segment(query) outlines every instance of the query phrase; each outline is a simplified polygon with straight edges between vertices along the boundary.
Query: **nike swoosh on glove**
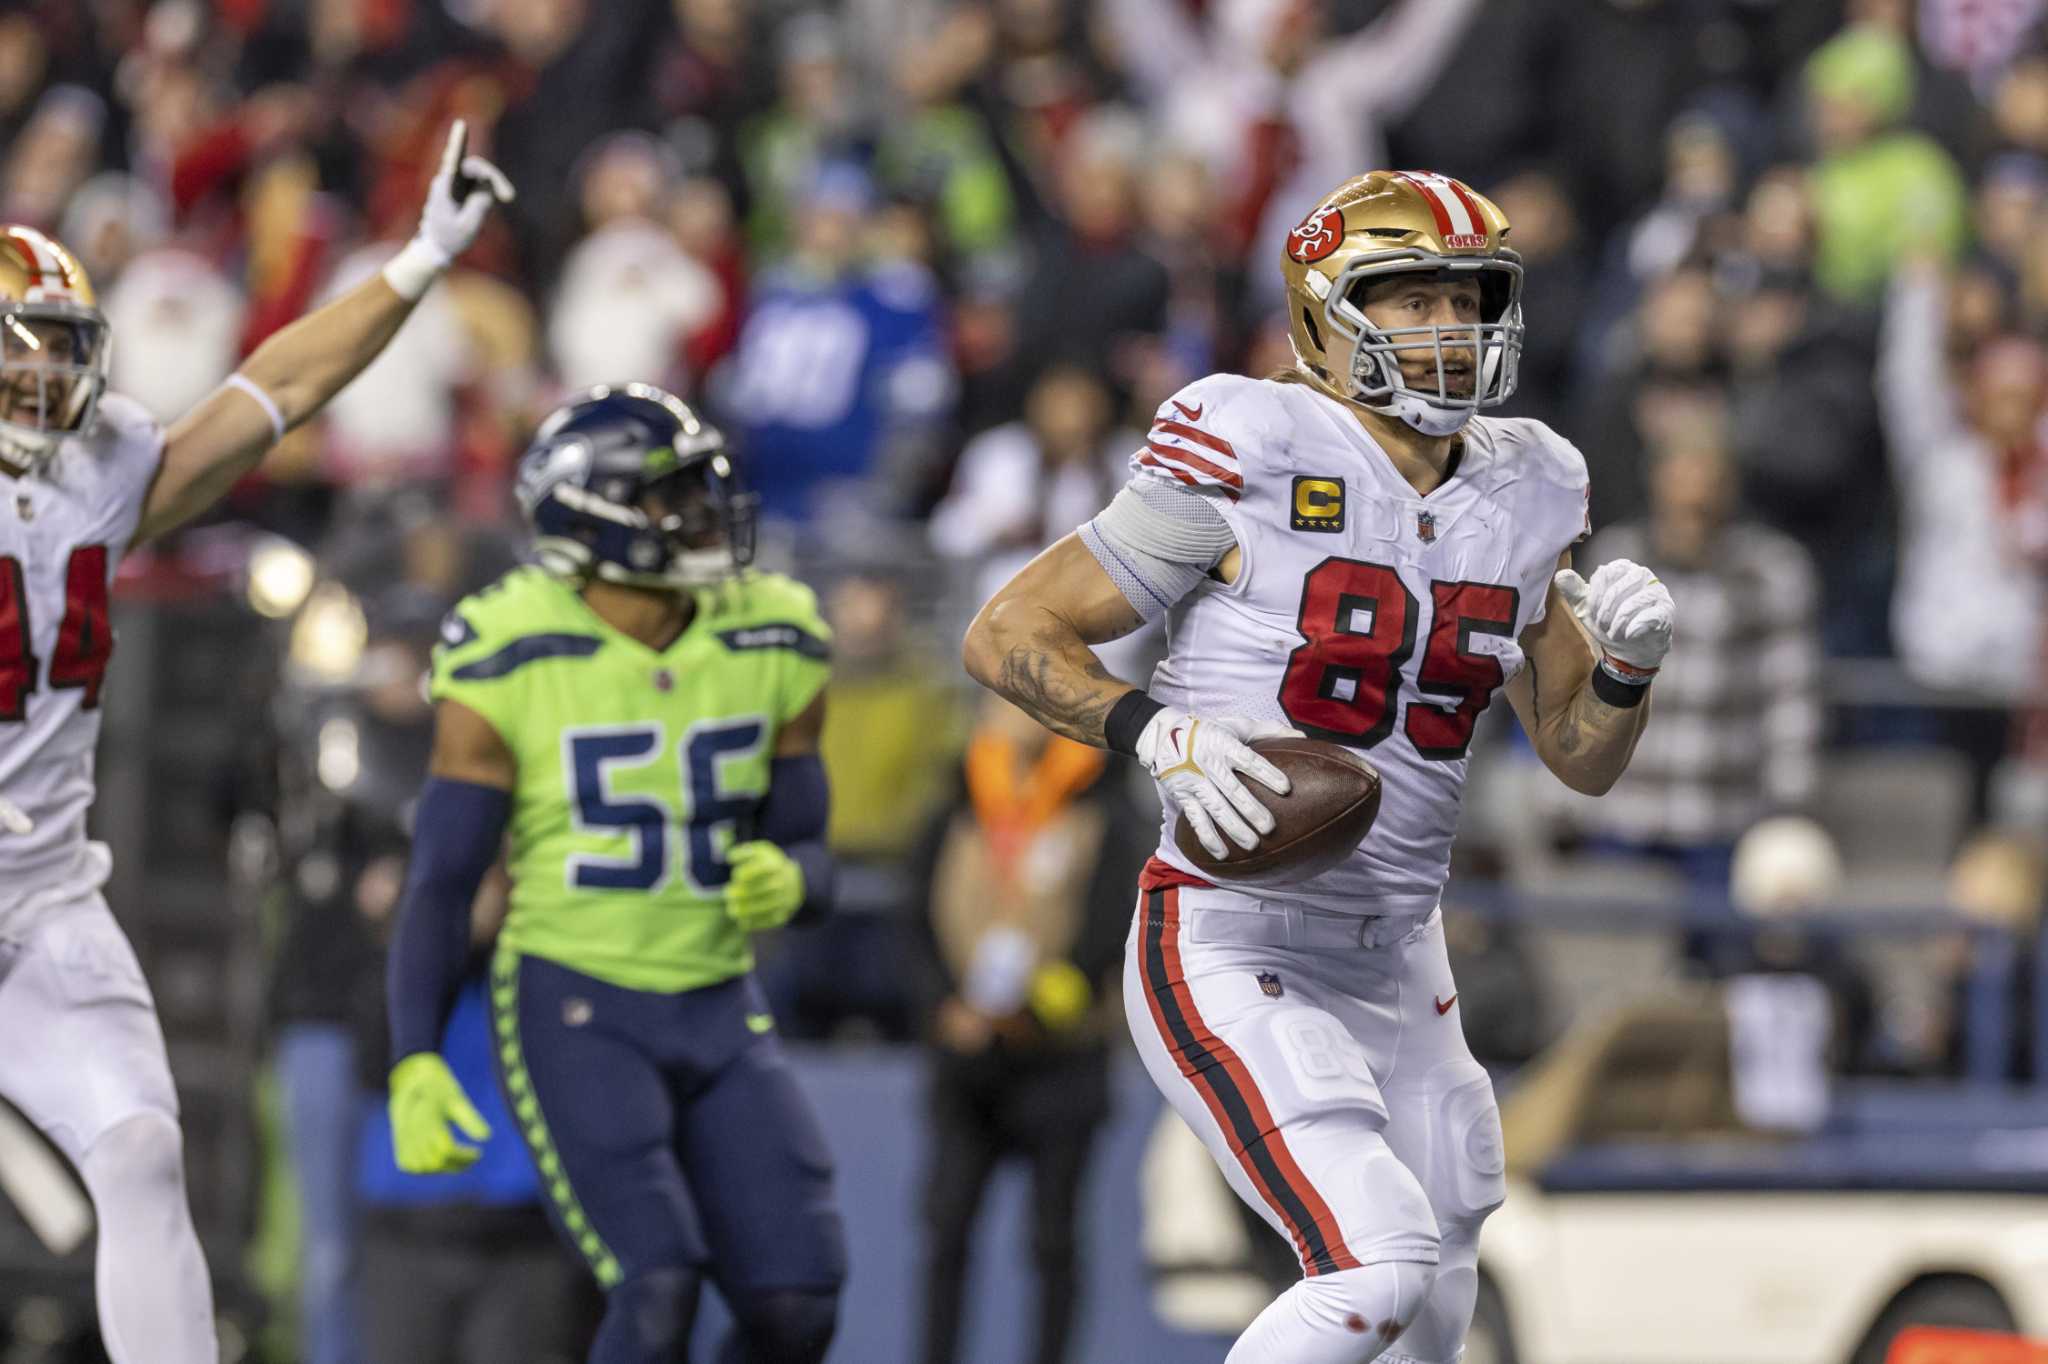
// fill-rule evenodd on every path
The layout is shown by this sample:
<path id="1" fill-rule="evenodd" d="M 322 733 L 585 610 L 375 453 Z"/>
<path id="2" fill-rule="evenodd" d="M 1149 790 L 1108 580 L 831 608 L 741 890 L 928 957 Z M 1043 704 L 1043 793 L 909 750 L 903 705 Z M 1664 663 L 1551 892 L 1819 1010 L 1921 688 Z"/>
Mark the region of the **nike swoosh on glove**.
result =
<path id="1" fill-rule="evenodd" d="M 433 1052 L 417 1052 L 400 1060 L 390 1073 L 388 1110 L 393 1130 L 394 1152 L 399 1169 L 412 1174 L 455 1173 L 472 1166 L 482 1154 L 479 1148 L 461 1143 L 450 1129 L 452 1125 L 472 1141 L 483 1142 L 492 1132 L 442 1058 Z"/>
<path id="2" fill-rule="evenodd" d="M 1658 671 L 1672 643 L 1675 609 L 1671 594 L 1649 569 L 1626 559 L 1603 564 L 1589 581 L 1570 569 L 1558 571 L 1553 584 L 1601 651 L 1601 666 L 1619 681 L 1635 686 L 1648 683 Z"/>
<path id="3" fill-rule="evenodd" d="M 1186 818 L 1204 848 L 1217 859 L 1229 856 L 1225 837 L 1247 851 L 1255 847 L 1261 836 L 1274 830 L 1274 818 L 1238 774 L 1243 773 L 1277 794 L 1286 795 L 1292 785 L 1282 771 L 1247 745 L 1257 738 L 1297 736 L 1300 732 L 1285 725 L 1239 717 L 1195 717 L 1168 707 L 1154 715 L 1138 738 L 1134 754 L 1162 786 L 1163 795 Z"/>

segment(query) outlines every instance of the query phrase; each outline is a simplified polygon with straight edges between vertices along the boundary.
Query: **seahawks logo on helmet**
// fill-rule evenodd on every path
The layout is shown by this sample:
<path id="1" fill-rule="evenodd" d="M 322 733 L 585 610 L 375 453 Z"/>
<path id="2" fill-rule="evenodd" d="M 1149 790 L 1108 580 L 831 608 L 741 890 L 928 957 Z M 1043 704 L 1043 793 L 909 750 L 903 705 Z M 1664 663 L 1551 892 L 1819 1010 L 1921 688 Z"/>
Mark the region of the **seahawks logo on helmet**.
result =
<path id="1" fill-rule="evenodd" d="M 752 561 L 757 498 L 744 492 L 721 433 L 676 397 L 653 385 L 635 384 L 596 387 L 556 410 L 542 422 L 520 462 L 516 496 L 536 536 L 536 554 L 546 570 L 577 582 L 592 578 L 628 585 L 673 590 L 707 586 L 732 575 Z"/>

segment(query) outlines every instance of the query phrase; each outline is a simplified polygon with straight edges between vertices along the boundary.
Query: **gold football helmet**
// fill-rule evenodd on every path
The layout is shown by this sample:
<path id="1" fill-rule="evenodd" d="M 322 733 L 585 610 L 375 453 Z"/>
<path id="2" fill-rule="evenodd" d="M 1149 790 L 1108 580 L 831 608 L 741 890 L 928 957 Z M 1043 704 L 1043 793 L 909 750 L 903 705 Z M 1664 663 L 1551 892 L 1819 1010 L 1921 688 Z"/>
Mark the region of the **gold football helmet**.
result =
<path id="1" fill-rule="evenodd" d="M 1374 171 L 1348 181 L 1330 194 L 1287 236 L 1281 265 L 1287 283 L 1290 336 L 1299 365 L 1314 384 L 1333 396 L 1400 419 L 1429 435 L 1455 433 L 1475 412 L 1504 402 L 1515 389 L 1524 329 L 1520 305 L 1523 271 L 1519 257 L 1503 244 L 1510 227 L 1499 207 L 1458 180 L 1432 173 Z M 1362 302 L 1369 285 L 1383 277 L 1416 272 L 1476 280 L 1480 287 L 1480 321 L 1475 325 L 1377 328 L 1366 318 Z M 1400 355 L 1435 351 L 1435 384 L 1411 387 L 1401 372 Z M 1445 372 L 1445 349 L 1471 355 L 1475 377 L 1469 392 L 1453 392 Z"/>
<path id="2" fill-rule="evenodd" d="M 37 468 L 52 456 L 65 436 L 88 428 L 105 385 L 109 353 L 108 327 L 85 271 L 69 250 L 47 234 L 26 226 L 0 224 L 0 458 L 23 469 Z"/>

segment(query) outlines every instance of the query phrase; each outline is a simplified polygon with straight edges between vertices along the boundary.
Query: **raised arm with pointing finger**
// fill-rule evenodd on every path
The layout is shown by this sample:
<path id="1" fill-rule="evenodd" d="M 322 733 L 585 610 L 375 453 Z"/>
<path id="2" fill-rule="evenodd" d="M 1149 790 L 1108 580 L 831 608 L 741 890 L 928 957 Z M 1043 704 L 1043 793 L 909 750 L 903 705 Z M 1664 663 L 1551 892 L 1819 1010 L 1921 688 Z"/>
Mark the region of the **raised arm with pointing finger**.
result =
<path id="1" fill-rule="evenodd" d="M 169 429 L 161 461 L 133 538 L 138 544 L 171 530 L 205 511 L 257 465 L 279 438 L 314 415 L 384 349 L 429 287 L 476 239 L 493 204 L 510 203 L 515 191 L 505 176 L 485 158 L 466 155 L 466 127 L 460 119 L 453 124 L 415 236 L 377 276 L 286 327 L 260 345 L 233 375 Z"/>

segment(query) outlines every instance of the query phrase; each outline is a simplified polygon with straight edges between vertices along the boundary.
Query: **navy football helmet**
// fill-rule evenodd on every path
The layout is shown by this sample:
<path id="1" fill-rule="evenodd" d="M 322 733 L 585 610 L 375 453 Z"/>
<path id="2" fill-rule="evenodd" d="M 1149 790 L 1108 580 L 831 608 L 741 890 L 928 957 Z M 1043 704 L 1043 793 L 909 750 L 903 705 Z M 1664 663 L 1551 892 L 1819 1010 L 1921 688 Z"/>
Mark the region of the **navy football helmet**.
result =
<path id="1" fill-rule="evenodd" d="M 517 496 L 534 533 L 541 565 L 561 577 L 673 590 L 711 585 L 743 569 L 753 559 L 756 497 L 743 491 L 721 433 L 680 400 L 657 386 L 634 383 L 594 388 L 554 411 L 542 422 L 520 462 Z"/>

